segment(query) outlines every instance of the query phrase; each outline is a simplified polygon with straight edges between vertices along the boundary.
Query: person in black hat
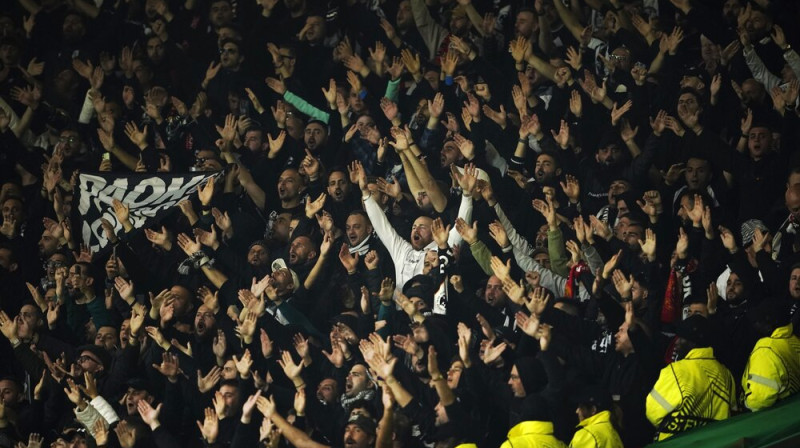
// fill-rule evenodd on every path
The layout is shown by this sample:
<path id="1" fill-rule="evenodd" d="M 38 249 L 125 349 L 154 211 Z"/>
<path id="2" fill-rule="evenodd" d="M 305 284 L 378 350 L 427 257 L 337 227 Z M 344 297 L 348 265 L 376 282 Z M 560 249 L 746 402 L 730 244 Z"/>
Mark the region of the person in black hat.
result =
<path id="1" fill-rule="evenodd" d="M 127 380 L 132 373 L 139 347 L 129 345 L 114 361 L 111 354 L 104 348 L 96 345 L 83 345 L 75 351 L 80 355 L 75 359 L 81 373 L 88 372 L 96 377 L 99 394 L 110 400 L 115 400 L 122 395 Z"/>
<path id="2" fill-rule="evenodd" d="M 800 339 L 793 334 L 793 326 L 790 322 L 789 309 L 790 303 L 782 299 L 767 299 L 748 315 L 755 329 L 762 337 L 756 344 L 750 355 L 742 377 L 742 386 L 744 393 L 744 406 L 753 411 L 763 410 L 773 405 L 778 401 L 789 397 L 800 391 Z"/>
<path id="3" fill-rule="evenodd" d="M 661 370 L 660 376 L 647 398 L 646 405 L 646 416 L 657 429 L 657 440 L 662 440 L 681 432 L 719 420 L 726 420 L 736 408 L 735 383 L 730 371 L 714 357 L 714 352 L 711 346 L 711 334 L 708 319 L 700 315 L 692 315 L 679 324 L 677 330 L 678 337 L 675 348 L 679 359 Z"/>
<path id="4" fill-rule="evenodd" d="M 147 379 L 142 377 L 130 378 L 126 383 L 127 387 L 123 402 L 128 416 L 138 416 L 137 407 L 139 401 L 144 400 L 150 404 L 153 404 L 155 397 L 153 396 L 152 387 Z"/>
<path id="5" fill-rule="evenodd" d="M 606 388 L 588 386 L 575 397 L 577 402 L 576 414 L 578 415 L 579 425 L 570 443 L 571 447 L 597 447 L 620 448 L 624 445 L 613 423 L 612 404 L 611 397 Z"/>
<path id="6" fill-rule="evenodd" d="M 42 406 L 33 406 L 30 401 L 25 399 L 25 390 L 23 382 L 18 377 L 10 375 L 0 376 L 0 400 L 4 405 L 6 410 L 5 417 L 0 418 L 0 423 L 4 423 L 6 427 L 0 429 L 0 433 L 4 432 L 17 434 L 26 435 L 32 432 L 38 432 L 42 430 L 41 420 Z M 13 419 L 8 417 L 13 415 Z"/>
<path id="7" fill-rule="evenodd" d="M 87 442 L 90 440 L 88 436 L 86 428 L 78 422 L 73 421 L 67 424 L 58 436 L 55 446 L 59 446 L 58 442 L 63 441 L 65 448 L 73 448 L 86 447 Z"/>

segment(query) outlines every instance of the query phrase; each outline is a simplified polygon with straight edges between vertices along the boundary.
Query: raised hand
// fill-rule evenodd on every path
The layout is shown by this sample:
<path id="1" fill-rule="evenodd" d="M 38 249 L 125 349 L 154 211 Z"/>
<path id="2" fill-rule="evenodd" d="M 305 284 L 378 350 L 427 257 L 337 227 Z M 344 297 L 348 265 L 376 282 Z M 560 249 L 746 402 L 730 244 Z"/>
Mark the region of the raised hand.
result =
<path id="1" fill-rule="evenodd" d="M 557 226 L 557 222 L 556 211 L 551 199 L 547 197 L 547 201 L 543 201 L 539 199 L 533 200 L 533 208 L 543 215 L 548 225 L 551 229 L 555 229 Z"/>
<path id="2" fill-rule="evenodd" d="M 192 239 L 187 235 L 183 233 L 178 235 L 177 239 L 179 247 L 185 252 L 187 256 L 191 256 L 195 253 L 201 250 L 202 246 L 198 238 Z"/>
<path id="3" fill-rule="evenodd" d="M 220 380 L 221 379 L 222 369 L 217 366 L 213 366 L 209 373 L 203 376 L 200 370 L 197 370 L 197 385 L 200 392 L 204 394 L 213 389 Z"/>
<path id="4" fill-rule="evenodd" d="M 139 334 L 145 319 L 145 316 L 147 312 L 145 305 L 137 303 L 132 306 L 130 322 L 129 326 L 131 338 L 135 339 Z"/>
<path id="5" fill-rule="evenodd" d="M 717 310 L 717 304 L 719 299 L 719 295 L 716 284 L 715 282 L 711 282 L 707 289 L 707 306 L 709 314 L 715 314 Z"/>
<path id="6" fill-rule="evenodd" d="M 477 239 L 477 221 L 473 221 L 472 225 L 467 224 L 463 219 L 459 217 L 456 221 L 456 228 L 457 232 L 461 235 L 462 239 L 469 244 L 473 244 Z"/>
<path id="7" fill-rule="evenodd" d="M 444 97 L 441 93 L 437 93 L 434 97 L 433 101 L 427 99 L 427 105 L 430 117 L 432 118 L 436 118 L 440 117 L 444 109 L 445 104 Z"/>
<path id="8" fill-rule="evenodd" d="M 156 408 L 153 408 L 146 400 L 140 399 L 137 404 L 137 410 L 142 419 L 143 422 L 148 425 L 152 428 L 159 425 L 159 420 L 158 420 L 162 407 L 162 403 L 158 404 Z"/>
<path id="9" fill-rule="evenodd" d="M 73 379 L 69 378 L 67 380 L 67 386 L 63 390 L 67 397 L 73 404 L 77 406 L 83 400 L 81 395 L 81 391 Z"/>
<path id="10" fill-rule="evenodd" d="M 649 262 L 654 262 L 656 257 L 656 235 L 651 228 L 646 229 L 645 239 L 644 241 L 640 239 L 638 241 L 643 253 L 647 258 Z"/>
<path id="11" fill-rule="evenodd" d="M 148 125 L 146 125 L 140 130 L 136 123 L 131 121 L 131 122 L 126 123 L 124 131 L 125 131 L 126 136 L 130 139 L 132 143 L 140 148 L 140 150 L 144 150 L 147 146 Z"/>
<path id="12" fill-rule="evenodd" d="M 540 334 L 539 331 L 540 322 L 539 318 L 535 315 L 527 315 L 521 311 L 518 311 L 515 315 L 515 320 L 518 328 L 522 329 L 524 333 L 533 338 L 539 339 Z"/>
<path id="13" fill-rule="evenodd" d="M 177 355 L 168 352 L 162 353 L 162 362 L 159 364 L 152 364 L 152 367 L 160 373 L 172 381 L 176 380 L 178 375 L 181 371 L 179 367 L 179 361 Z"/>
<path id="14" fill-rule="evenodd" d="M 251 343 L 253 336 L 255 332 L 257 315 L 256 313 L 248 311 L 245 317 L 237 327 L 236 331 L 243 341 L 247 344 Z"/>
<path id="15" fill-rule="evenodd" d="M 526 306 L 531 313 L 536 316 L 541 316 L 547 308 L 551 298 L 551 294 L 544 287 L 535 287 L 529 297 L 530 300 L 526 303 Z"/>
<path id="16" fill-rule="evenodd" d="M 507 342 L 503 342 L 495 346 L 491 346 L 487 347 L 484 353 L 483 361 L 486 365 L 490 365 L 497 361 L 501 355 L 507 348 Z"/>
<path id="17" fill-rule="evenodd" d="M 326 193 L 321 193 L 319 197 L 313 201 L 309 200 L 306 201 L 305 209 L 306 217 L 310 219 L 315 216 L 321 211 L 324 206 L 327 197 Z"/>
<path id="18" fill-rule="evenodd" d="M 380 258 L 376 250 L 370 250 L 366 255 L 364 259 L 365 265 L 368 270 L 376 270 L 379 266 Z"/>
<path id="19" fill-rule="evenodd" d="M 203 83 L 203 86 L 207 86 L 207 84 L 217 76 L 221 68 L 221 63 L 215 63 L 215 61 L 212 61 L 206 71 L 205 76 Z"/>
<path id="20" fill-rule="evenodd" d="M 283 370 L 287 378 L 294 380 L 295 379 L 299 379 L 303 369 L 303 363 L 296 364 L 292 358 L 290 351 L 283 351 L 281 354 L 281 358 L 278 362 Z"/>
<path id="21" fill-rule="evenodd" d="M 207 231 L 201 228 L 197 228 L 193 229 L 193 232 L 197 241 L 198 241 L 203 245 L 215 249 L 219 246 L 216 228 L 217 227 L 211 224 L 211 230 Z"/>
<path id="22" fill-rule="evenodd" d="M 158 246 L 167 251 L 171 250 L 172 244 L 171 234 L 167 230 L 163 225 L 160 232 L 150 229 L 145 229 L 145 235 L 148 240 L 155 245 Z"/>
<path id="23" fill-rule="evenodd" d="M 95 442 L 97 447 L 103 447 L 107 445 L 109 430 L 107 423 L 104 419 L 101 418 L 96 420 L 94 424 L 92 429 L 94 436 Z M 38 444 L 34 444 L 32 445 L 31 441 L 35 435 L 39 438 L 38 434 L 31 434 L 27 448 L 41 448 L 41 438 L 39 439 Z"/>
<path id="24" fill-rule="evenodd" d="M 617 265 L 618 261 L 622 254 L 622 250 L 620 250 L 609 259 L 605 264 L 603 269 L 602 274 L 603 279 L 609 279 L 613 271 Z"/>
<path id="25" fill-rule="evenodd" d="M 599 220 L 596 216 L 590 214 L 590 223 L 592 231 L 594 234 L 608 241 L 612 238 L 612 233 L 610 228 L 608 224 L 604 222 Z"/>
<path id="26" fill-rule="evenodd" d="M 474 164 L 470 163 L 465 165 L 463 174 L 459 172 L 455 165 L 456 164 L 451 165 L 451 173 L 461 188 L 464 195 L 470 195 L 473 191 L 477 183 L 478 171 Z"/>
<path id="27" fill-rule="evenodd" d="M 203 423 L 199 421 L 196 422 L 203 438 L 210 444 L 215 443 L 219 433 L 219 419 L 218 415 L 213 408 L 205 408 L 205 417 Z"/>
<path id="28" fill-rule="evenodd" d="M 571 257 L 570 262 L 570 266 L 574 266 L 580 263 L 581 256 L 582 252 L 579 245 L 573 240 L 568 240 L 565 245 L 566 249 L 570 253 Z"/>
<path id="29" fill-rule="evenodd" d="M 413 54 L 409 49 L 403 49 L 401 52 L 401 56 L 404 64 L 406 68 L 412 75 L 419 74 L 421 66 L 420 58 L 419 54 Z"/>
<path id="30" fill-rule="evenodd" d="M 650 124 L 654 134 L 659 137 L 664 131 L 666 127 L 667 114 L 665 110 L 660 110 L 655 118 L 650 117 Z"/>
<path id="31" fill-rule="evenodd" d="M 734 253 L 738 250 L 735 237 L 731 231 L 723 226 L 719 226 L 718 229 L 723 245 L 729 252 Z"/>
<path id="32" fill-rule="evenodd" d="M 125 420 L 121 420 L 114 429 L 119 443 L 122 448 L 133 448 L 135 444 L 137 439 L 136 430 L 133 426 L 129 425 Z"/>
<path id="33" fill-rule="evenodd" d="M 628 279 L 624 275 L 620 269 L 614 269 L 612 276 L 612 280 L 614 284 L 615 288 L 620 296 L 624 300 L 629 300 L 631 297 L 631 290 L 634 282 L 633 275 L 630 275 Z"/>
<path id="34" fill-rule="evenodd" d="M 17 319 L 11 319 L 4 311 L 0 311 L 0 331 L 8 340 L 12 341 L 17 339 L 17 335 L 18 329 Z"/>
<path id="35" fill-rule="evenodd" d="M 509 242 L 507 234 L 504 228 L 501 223 L 497 220 L 496 220 L 489 224 L 489 229 L 490 235 L 497 243 L 501 248 L 505 248 L 509 246 Z"/>
<path id="36" fill-rule="evenodd" d="M 562 149 L 566 149 L 569 145 L 569 125 L 565 120 L 561 120 L 559 132 L 557 134 L 554 129 L 550 131 L 554 140 Z"/>
<path id="37" fill-rule="evenodd" d="M 530 50 L 531 44 L 529 40 L 523 36 L 519 36 L 517 39 L 513 40 L 509 43 L 509 52 L 514 60 L 516 64 L 521 64 Z"/>
<path id="38" fill-rule="evenodd" d="M 580 184 L 576 176 L 570 175 L 566 175 L 566 182 L 560 182 L 560 186 L 571 203 L 576 203 L 579 201 L 580 191 Z"/>
<path id="39" fill-rule="evenodd" d="M 662 202 L 660 194 L 657 190 L 651 190 L 646 192 L 641 200 L 637 200 L 637 203 L 644 213 L 646 213 L 651 219 L 658 216 L 663 210 Z"/>
<path id="40" fill-rule="evenodd" d="M 233 360 L 237 370 L 241 378 L 248 378 L 250 374 L 250 368 L 252 367 L 253 361 L 249 349 L 246 349 L 241 358 L 239 358 L 235 355 L 233 356 Z"/>
<path id="41" fill-rule="evenodd" d="M 503 280 L 510 279 L 510 270 L 511 262 L 510 258 L 505 264 L 496 256 L 492 256 L 491 261 L 491 267 L 494 274 L 497 277 L 502 281 Z"/>
<path id="42" fill-rule="evenodd" d="M 704 203 L 702 196 L 696 194 L 694 195 L 692 207 L 691 209 L 684 205 L 682 207 L 686 214 L 692 222 L 695 227 L 700 227 L 701 225 L 704 209 L 705 208 Z"/>
<path id="43" fill-rule="evenodd" d="M 503 290 L 511 301 L 519 305 L 524 305 L 525 303 L 524 299 L 525 295 L 525 288 L 522 280 L 517 283 L 510 279 L 504 279 L 503 282 Z"/>
<path id="44" fill-rule="evenodd" d="M 322 352 L 328 360 L 334 367 L 339 368 L 344 364 L 344 354 L 338 341 L 336 338 L 332 337 L 331 340 L 332 351 L 330 353 L 324 350 Z"/>
<path id="45" fill-rule="evenodd" d="M 437 245 L 441 249 L 445 249 L 449 246 L 448 239 L 451 226 L 448 224 L 446 228 L 443 224 L 441 218 L 436 218 L 433 222 L 431 228 L 433 238 Z"/>

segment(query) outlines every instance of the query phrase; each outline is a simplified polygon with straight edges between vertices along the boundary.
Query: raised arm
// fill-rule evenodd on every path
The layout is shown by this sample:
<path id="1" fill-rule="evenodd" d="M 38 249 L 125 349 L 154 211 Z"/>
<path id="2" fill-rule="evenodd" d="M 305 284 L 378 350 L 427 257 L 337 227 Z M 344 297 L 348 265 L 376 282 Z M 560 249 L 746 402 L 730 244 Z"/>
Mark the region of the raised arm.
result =
<path id="1" fill-rule="evenodd" d="M 381 241 L 387 249 L 395 263 L 402 258 L 402 254 L 412 249 L 411 244 L 405 240 L 399 235 L 386 217 L 384 212 L 380 205 L 376 202 L 367 186 L 366 174 L 359 161 L 354 161 L 348 168 L 349 172 L 358 179 L 358 184 L 361 191 L 365 209 L 376 233 Z"/>
<path id="2" fill-rule="evenodd" d="M 421 162 L 414 154 L 405 153 L 406 159 L 411 169 L 418 180 L 419 184 L 427 193 L 435 210 L 440 213 L 444 211 L 447 205 L 447 197 L 439 186 L 436 180 L 431 174 L 426 165 Z M 409 134 L 397 128 L 393 128 L 391 132 L 393 137 L 395 138 L 395 142 L 389 143 L 397 149 L 401 148 L 404 152 L 412 146 L 412 143 L 408 141 Z M 406 172 L 408 178 L 409 171 Z"/>
<path id="3" fill-rule="evenodd" d="M 270 419 L 291 445 L 297 448 L 330 448 L 329 446 L 318 443 L 312 439 L 303 431 L 295 427 L 276 411 L 276 405 L 273 397 L 267 398 L 259 396 L 256 401 L 256 405 L 259 411 L 263 414 L 265 419 Z"/>
<path id="4" fill-rule="evenodd" d="M 317 279 L 321 273 L 330 253 L 333 238 L 332 231 L 326 231 L 320 247 L 320 253 L 316 262 L 306 279 L 304 283 L 305 290 L 310 290 L 315 284 Z"/>

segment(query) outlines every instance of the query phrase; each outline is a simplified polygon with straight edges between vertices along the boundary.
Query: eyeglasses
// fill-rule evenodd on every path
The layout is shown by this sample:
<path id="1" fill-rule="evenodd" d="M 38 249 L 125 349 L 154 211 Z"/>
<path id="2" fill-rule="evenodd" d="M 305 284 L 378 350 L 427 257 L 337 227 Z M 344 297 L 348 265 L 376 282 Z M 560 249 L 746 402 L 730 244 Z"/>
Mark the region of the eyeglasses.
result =
<path id="1" fill-rule="evenodd" d="M 89 361 L 91 361 L 97 364 L 101 364 L 99 363 L 101 362 L 95 359 L 90 356 L 86 355 L 82 355 L 78 357 L 76 361 L 79 363 L 81 363 L 88 360 Z"/>
<path id="2" fill-rule="evenodd" d="M 59 137 L 59 142 L 64 143 L 75 143 L 78 141 L 78 137 L 74 136 L 69 136 L 71 137 Z"/>
<path id="3" fill-rule="evenodd" d="M 60 267 L 66 266 L 66 263 L 59 261 L 52 260 L 48 260 L 43 263 L 43 267 L 47 270 L 48 269 L 56 269 Z"/>

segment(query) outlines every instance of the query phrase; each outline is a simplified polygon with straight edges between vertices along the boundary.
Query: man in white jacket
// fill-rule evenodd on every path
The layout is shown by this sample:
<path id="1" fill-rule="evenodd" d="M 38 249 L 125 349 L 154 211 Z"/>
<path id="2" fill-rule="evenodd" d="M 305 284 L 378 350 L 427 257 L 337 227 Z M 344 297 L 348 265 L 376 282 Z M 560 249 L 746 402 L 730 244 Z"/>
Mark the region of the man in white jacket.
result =
<path id="1" fill-rule="evenodd" d="M 423 273 L 426 252 L 438 250 L 431 231 L 432 218 L 423 216 L 416 219 L 413 224 L 409 242 L 399 235 L 386 217 L 381 205 L 376 202 L 367 186 L 366 175 L 359 162 L 354 162 L 350 170 L 358 173 L 358 180 L 365 208 L 376 233 L 392 257 L 395 268 L 396 290 L 401 290 L 406 281 L 415 275 Z M 459 207 L 458 216 L 467 222 L 471 222 L 471 216 L 473 207 L 471 193 L 477 178 L 467 174 L 462 174 L 458 179 L 464 193 Z M 449 233 L 448 244 L 452 247 L 461 243 L 461 237 L 453 226 Z"/>

